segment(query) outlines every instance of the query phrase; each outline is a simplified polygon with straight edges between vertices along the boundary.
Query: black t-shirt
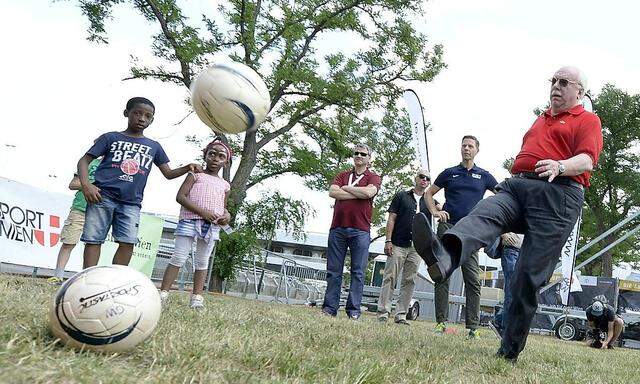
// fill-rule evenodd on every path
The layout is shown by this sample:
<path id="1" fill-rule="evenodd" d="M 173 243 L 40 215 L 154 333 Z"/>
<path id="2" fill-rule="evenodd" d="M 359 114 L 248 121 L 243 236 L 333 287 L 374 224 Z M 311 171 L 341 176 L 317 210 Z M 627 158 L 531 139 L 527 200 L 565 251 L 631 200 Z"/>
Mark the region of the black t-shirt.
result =
<path id="1" fill-rule="evenodd" d="M 586 316 L 588 321 L 594 323 L 597 328 L 604 331 L 608 331 L 608 323 L 615 320 L 615 311 L 613 307 L 608 304 L 604 306 L 603 312 L 600 316 L 596 316 L 592 314 L 592 306 L 589 306 L 586 310 Z"/>
<path id="2" fill-rule="evenodd" d="M 393 213 L 397 215 L 393 231 L 391 237 L 392 244 L 404 248 L 411 246 L 412 236 L 412 224 L 417 205 L 413 189 L 406 191 L 400 191 L 395 194 L 389 207 L 388 212 Z M 423 196 L 420 196 L 420 212 L 424 213 L 429 221 L 432 219 Z"/>

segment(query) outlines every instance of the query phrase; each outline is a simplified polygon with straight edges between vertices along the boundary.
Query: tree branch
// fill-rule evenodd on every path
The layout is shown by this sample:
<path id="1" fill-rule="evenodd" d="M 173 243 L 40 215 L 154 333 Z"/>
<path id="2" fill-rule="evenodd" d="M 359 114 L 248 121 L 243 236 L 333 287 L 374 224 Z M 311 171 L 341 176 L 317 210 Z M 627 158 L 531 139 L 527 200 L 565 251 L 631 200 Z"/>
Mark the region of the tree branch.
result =
<path id="1" fill-rule="evenodd" d="M 125 81 L 135 79 L 147 77 L 151 77 L 168 79 L 177 80 L 184 83 L 184 79 L 178 75 L 162 73 L 150 72 L 139 72 L 138 75 L 123 78 L 121 81 Z"/>
<path id="2" fill-rule="evenodd" d="M 182 82 L 188 87 L 190 87 L 191 81 L 191 71 L 188 65 L 185 60 L 181 55 L 179 50 L 179 46 L 172 33 L 169 29 L 166 20 L 164 16 L 158 8 L 153 0 L 147 0 L 146 2 L 151 9 L 156 18 L 160 24 L 163 34 L 167 39 L 172 47 L 181 67 L 182 78 Z"/>
<path id="3" fill-rule="evenodd" d="M 298 65 L 302 59 L 307 53 L 313 40 L 318 33 L 323 30 L 326 24 L 332 19 L 341 13 L 357 6 L 362 1 L 355 1 L 355 2 L 344 6 L 338 9 L 331 14 L 314 27 L 310 35 L 305 40 L 303 47 L 299 53 L 291 62 L 294 63 L 294 67 Z M 279 101 L 282 96 L 282 92 L 292 83 L 292 80 L 287 79 L 275 90 L 272 102 L 272 107 Z"/>
<path id="4" fill-rule="evenodd" d="M 293 172 L 295 170 L 291 167 L 287 167 L 282 169 L 268 173 L 258 175 L 249 182 L 246 185 L 247 190 L 248 189 L 265 180 L 271 177 L 281 175 L 289 172 Z"/>
<path id="5" fill-rule="evenodd" d="M 291 129 L 301 120 L 313 114 L 318 112 L 324 108 L 329 104 L 323 103 L 316 107 L 309 110 L 303 113 L 299 114 L 294 114 L 286 125 L 280 128 L 275 131 L 270 132 L 264 135 L 262 139 L 257 143 L 258 149 L 260 149 L 265 145 L 275 138 Z"/>

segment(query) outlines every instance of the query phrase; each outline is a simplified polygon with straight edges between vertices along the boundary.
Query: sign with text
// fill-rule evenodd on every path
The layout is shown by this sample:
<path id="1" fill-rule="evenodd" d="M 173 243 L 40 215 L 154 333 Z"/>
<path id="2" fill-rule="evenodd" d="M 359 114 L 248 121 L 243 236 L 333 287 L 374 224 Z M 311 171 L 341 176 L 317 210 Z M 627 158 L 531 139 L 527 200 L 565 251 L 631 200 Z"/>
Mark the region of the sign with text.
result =
<path id="1" fill-rule="evenodd" d="M 55 269 L 57 257 L 60 246 L 60 232 L 70 209 L 73 196 L 49 192 L 38 188 L 0 177 L 0 261 L 13 264 Z M 163 226 L 163 219 L 150 215 L 142 214 L 140 224 L 138 239 L 130 265 L 150 276 Z M 69 271 L 80 271 L 82 267 L 83 244 L 79 243 L 73 250 L 66 268 Z M 111 260 L 118 244 L 106 242 L 102 249 L 102 256 Z"/>

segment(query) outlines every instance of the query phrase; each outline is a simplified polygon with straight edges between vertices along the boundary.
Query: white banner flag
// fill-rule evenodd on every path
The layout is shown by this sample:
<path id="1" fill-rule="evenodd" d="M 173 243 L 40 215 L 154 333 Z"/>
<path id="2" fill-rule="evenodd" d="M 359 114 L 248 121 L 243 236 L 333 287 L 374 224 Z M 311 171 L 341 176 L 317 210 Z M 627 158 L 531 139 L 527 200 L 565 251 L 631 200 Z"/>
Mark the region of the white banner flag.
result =
<path id="1" fill-rule="evenodd" d="M 414 147 L 416 151 L 417 159 L 419 161 L 421 168 L 430 171 L 424 119 L 422 107 L 417 95 L 414 91 L 409 89 L 402 94 L 406 104 L 412 130 L 412 135 Z"/>
<path id="2" fill-rule="evenodd" d="M 579 231 L 581 220 L 581 214 L 580 214 L 573 229 L 562 250 L 561 256 L 562 272 L 563 277 L 560 286 L 559 291 L 563 304 L 568 305 L 569 292 L 581 292 L 582 288 L 579 280 L 573 271 L 575 256 L 577 249 L 577 245 L 579 237 Z"/>

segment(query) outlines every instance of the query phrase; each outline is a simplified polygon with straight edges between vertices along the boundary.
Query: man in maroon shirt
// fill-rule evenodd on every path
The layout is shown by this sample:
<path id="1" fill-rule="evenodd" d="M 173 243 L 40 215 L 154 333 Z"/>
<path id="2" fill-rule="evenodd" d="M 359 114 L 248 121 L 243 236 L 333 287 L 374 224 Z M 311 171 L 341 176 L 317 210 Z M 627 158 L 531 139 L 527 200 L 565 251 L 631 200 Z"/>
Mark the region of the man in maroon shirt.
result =
<path id="1" fill-rule="evenodd" d="M 371 155 L 371 149 L 366 144 L 356 144 L 354 151 L 354 168 L 340 173 L 335 177 L 329 190 L 330 197 L 335 198 L 334 213 L 328 240 L 327 255 L 327 286 L 321 313 L 332 316 L 336 316 L 338 311 L 341 291 L 342 276 L 347 247 L 350 251 L 351 259 L 351 281 L 345 310 L 350 319 L 357 320 L 360 316 L 360 307 L 364 283 L 364 273 L 368 261 L 370 238 L 370 227 L 374 197 L 380 188 L 381 178 L 376 174 L 368 169 Z"/>
<path id="2" fill-rule="evenodd" d="M 413 233 L 414 246 L 430 267 L 444 272 L 440 278 L 447 278 L 456 267 L 464 262 L 474 250 L 487 246 L 500 234 L 508 232 L 523 233 L 524 239 L 510 288 L 514 297 L 507 314 L 509 321 L 502 333 L 502 343 L 496 355 L 514 362 L 525 345 L 531 322 L 537 308 L 537 292 L 550 278 L 563 246 L 572 230 L 584 201 L 584 187 L 589 187 L 589 178 L 601 152 L 603 143 L 600 120 L 595 114 L 585 111 L 580 103 L 586 89 L 586 80 L 581 71 L 574 67 L 562 67 L 551 78 L 550 108 L 538 117 L 523 139 L 521 150 L 515 160 L 511 170 L 513 176 L 497 186 L 497 194 L 479 202 L 471 213 L 446 232 L 440 242 L 432 233 L 426 218 L 416 215 Z"/>

